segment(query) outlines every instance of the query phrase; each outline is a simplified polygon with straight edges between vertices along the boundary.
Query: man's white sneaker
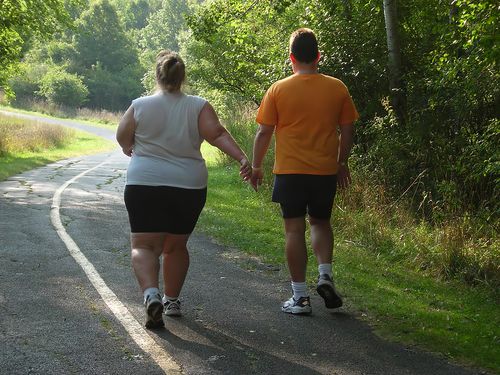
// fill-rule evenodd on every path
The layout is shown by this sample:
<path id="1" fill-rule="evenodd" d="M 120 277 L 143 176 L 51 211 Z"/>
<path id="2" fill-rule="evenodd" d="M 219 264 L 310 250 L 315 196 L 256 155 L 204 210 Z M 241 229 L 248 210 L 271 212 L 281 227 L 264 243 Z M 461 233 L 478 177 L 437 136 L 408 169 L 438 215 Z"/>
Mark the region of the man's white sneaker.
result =
<path id="1" fill-rule="evenodd" d="M 181 303 L 179 299 L 174 300 L 170 300 L 166 299 L 168 300 L 164 300 L 163 304 L 164 308 L 164 314 L 167 316 L 180 316 L 182 315 L 181 308 Z"/>
<path id="2" fill-rule="evenodd" d="M 283 303 L 282 307 L 282 311 L 286 313 L 295 314 L 311 314 L 312 310 L 309 297 L 300 297 L 297 301 L 293 297 Z"/>

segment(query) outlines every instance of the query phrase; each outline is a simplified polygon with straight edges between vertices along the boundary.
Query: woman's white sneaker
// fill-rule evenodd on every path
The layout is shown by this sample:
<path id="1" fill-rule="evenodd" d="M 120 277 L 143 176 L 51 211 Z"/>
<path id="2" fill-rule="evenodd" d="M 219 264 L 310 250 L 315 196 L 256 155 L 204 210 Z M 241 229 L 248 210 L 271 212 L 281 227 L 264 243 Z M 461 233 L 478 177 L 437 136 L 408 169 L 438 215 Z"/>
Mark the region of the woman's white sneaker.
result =
<path id="1" fill-rule="evenodd" d="M 164 314 L 167 316 L 180 316 L 182 315 L 181 308 L 181 304 L 179 299 L 173 300 L 166 299 L 163 303 L 164 307 Z"/>

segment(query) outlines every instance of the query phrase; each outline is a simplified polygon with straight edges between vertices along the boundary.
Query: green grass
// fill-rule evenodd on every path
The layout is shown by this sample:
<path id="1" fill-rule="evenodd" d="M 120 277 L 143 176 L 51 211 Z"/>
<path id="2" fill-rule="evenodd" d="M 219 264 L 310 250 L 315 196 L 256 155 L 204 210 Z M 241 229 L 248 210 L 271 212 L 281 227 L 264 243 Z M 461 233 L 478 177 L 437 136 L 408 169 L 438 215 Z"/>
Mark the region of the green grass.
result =
<path id="1" fill-rule="evenodd" d="M 344 234 L 335 222 L 357 223 L 360 228 L 367 216 L 344 209 L 337 209 L 334 217 L 334 229 L 336 237 L 334 269 L 339 288 L 346 297 L 347 307 L 369 322 L 381 336 L 442 354 L 459 362 L 478 366 L 500 372 L 500 308 L 498 294 L 490 287 L 480 284 L 473 287 L 459 280 L 444 280 L 419 270 L 413 261 L 398 250 L 399 243 L 389 239 L 400 236 L 401 229 L 396 226 L 386 225 L 382 231 L 391 232 L 380 236 L 377 246 L 384 247 L 383 251 L 376 251 L 376 246 L 365 246 L 363 241 L 352 241 L 353 232 Z M 229 167 L 218 165 L 212 161 L 209 165 L 209 186 L 207 203 L 199 222 L 202 231 L 224 243 L 261 258 L 264 262 L 285 267 L 283 226 L 278 207 L 270 202 L 270 189 L 256 193 L 246 184 L 240 181 L 235 164 Z M 313 287 L 316 276 L 316 260 L 310 251 L 308 270 L 308 281 Z"/>
<path id="2" fill-rule="evenodd" d="M 77 156 L 102 152 L 113 149 L 116 145 L 112 142 L 85 132 L 67 129 L 52 125 L 37 125 L 25 120 L 4 117 L 0 117 L 0 132 L 2 136 L 0 147 L 0 181 L 13 175 L 63 159 Z M 49 138 L 56 136 L 56 140 Z"/>

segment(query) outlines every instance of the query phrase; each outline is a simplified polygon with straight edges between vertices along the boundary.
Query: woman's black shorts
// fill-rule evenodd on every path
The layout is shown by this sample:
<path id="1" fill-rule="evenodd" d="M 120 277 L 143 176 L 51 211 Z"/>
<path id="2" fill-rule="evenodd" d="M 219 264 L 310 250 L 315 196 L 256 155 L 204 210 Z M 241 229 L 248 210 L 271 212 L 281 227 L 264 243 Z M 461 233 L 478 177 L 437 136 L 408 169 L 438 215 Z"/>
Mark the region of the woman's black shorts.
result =
<path id="1" fill-rule="evenodd" d="M 318 175 L 296 174 L 279 174 L 275 176 L 272 201 L 280 204 L 282 212 L 284 218 L 292 218 L 304 216 L 307 213 L 312 217 L 319 219 L 330 219 L 336 191 L 337 182 L 336 175 Z"/>
<path id="2" fill-rule="evenodd" d="M 205 204 L 206 200 L 207 189 L 189 189 L 166 186 L 156 186 L 126 185 L 124 195 L 125 203 L 128 213 L 132 233 L 155 232 L 165 232 L 175 234 L 189 234 L 193 231 L 199 216 Z"/>

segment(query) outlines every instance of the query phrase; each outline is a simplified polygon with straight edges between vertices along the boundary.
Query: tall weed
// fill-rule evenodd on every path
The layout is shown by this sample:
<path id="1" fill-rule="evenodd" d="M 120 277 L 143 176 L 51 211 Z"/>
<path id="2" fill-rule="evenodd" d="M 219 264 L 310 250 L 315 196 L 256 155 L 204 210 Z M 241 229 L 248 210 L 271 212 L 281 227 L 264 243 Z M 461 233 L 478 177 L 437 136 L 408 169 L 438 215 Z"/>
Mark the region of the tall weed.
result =
<path id="1" fill-rule="evenodd" d="M 0 115 L 0 157 L 7 154 L 18 152 L 28 152 L 39 151 L 47 149 L 60 147 L 69 142 L 74 135 L 74 131 L 60 126 L 45 124 L 39 122 L 29 121 L 22 119 L 18 119 L 6 116 Z"/>
<path id="2" fill-rule="evenodd" d="M 101 109 L 77 108 L 73 108 L 37 99 L 28 99 L 30 100 L 17 101 L 13 104 L 18 108 L 45 114 L 56 117 L 78 119 L 98 122 L 105 124 L 118 124 L 118 123 L 123 113 L 117 112 L 112 112 L 107 110 Z"/>

